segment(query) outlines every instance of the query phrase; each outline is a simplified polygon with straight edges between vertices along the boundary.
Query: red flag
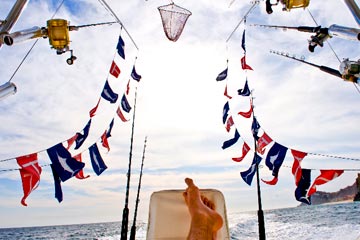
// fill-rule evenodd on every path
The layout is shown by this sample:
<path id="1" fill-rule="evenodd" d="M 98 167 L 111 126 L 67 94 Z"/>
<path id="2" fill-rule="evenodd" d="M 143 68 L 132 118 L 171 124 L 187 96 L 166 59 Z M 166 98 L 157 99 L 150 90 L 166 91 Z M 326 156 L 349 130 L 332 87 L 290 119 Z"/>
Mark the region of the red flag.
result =
<path id="1" fill-rule="evenodd" d="M 310 196 L 316 192 L 316 186 L 324 184 L 340 176 L 344 171 L 345 170 L 320 170 L 321 173 L 320 174 L 314 181 L 307 194 L 307 196 Z"/>
<path id="2" fill-rule="evenodd" d="M 252 114 L 252 107 L 250 102 L 250 110 L 247 112 L 238 112 L 238 114 L 246 118 L 250 118 Z"/>
<path id="3" fill-rule="evenodd" d="M 227 98 L 232 99 L 232 97 L 228 95 L 227 88 L 227 84 L 225 88 L 224 94 Z"/>
<path id="4" fill-rule="evenodd" d="M 94 115 L 95 117 L 95 114 L 99 105 L 101 97 L 100 99 L 99 97 L 99 99 L 96 106 L 92 109 L 91 109 L 89 113 L 91 119 Z"/>
<path id="5" fill-rule="evenodd" d="M 244 159 L 248 152 L 249 152 L 250 148 L 246 142 L 244 142 L 242 149 L 242 156 L 237 158 L 232 158 L 232 160 L 236 162 L 240 162 Z"/>
<path id="6" fill-rule="evenodd" d="M 267 181 L 263 179 L 261 179 L 263 182 L 269 185 L 276 185 L 276 184 L 278 181 L 278 177 L 275 176 L 272 180 Z"/>
<path id="7" fill-rule="evenodd" d="M 124 122 L 126 122 L 130 120 L 126 119 L 121 110 L 120 107 L 118 107 L 116 112 L 120 119 Z"/>
<path id="8" fill-rule="evenodd" d="M 17 162 L 21 168 L 20 173 L 22 181 L 24 195 L 21 201 L 21 205 L 27 206 L 26 201 L 25 203 L 26 198 L 30 195 L 30 193 L 38 187 L 40 181 L 40 177 L 42 170 L 38 163 L 37 156 L 37 152 L 32 154 L 19 157 L 16 158 Z"/>
<path id="9" fill-rule="evenodd" d="M 257 152 L 261 154 L 264 154 L 265 150 L 264 148 L 270 143 L 273 141 L 268 135 L 264 132 L 262 136 L 258 139 L 257 144 Z"/>
<path id="10" fill-rule="evenodd" d="M 127 84 L 126 93 L 127 96 L 129 94 L 130 88 L 130 78 Z"/>
<path id="11" fill-rule="evenodd" d="M 231 128 L 234 124 L 234 122 L 232 116 L 230 116 L 227 121 L 226 124 L 226 128 L 227 132 L 229 132 Z"/>
<path id="12" fill-rule="evenodd" d="M 292 174 L 294 175 L 295 181 L 296 186 L 298 186 L 298 184 L 301 179 L 302 173 L 301 162 L 306 155 L 307 157 L 307 153 L 306 153 L 291 149 L 291 152 L 294 158 L 294 160 L 292 168 Z"/>
<path id="13" fill-rule="evenodd" d="M 86 179 L 86 178 L 90 177 L 90 175 L 84 176 L 83 169 L 81 169 L 75 176 L 76 178 L 81 179 Z M 80 162 L 82 162 L 82 157 L 81 153 L 73 157 L 75 159 Z"/>
<path id="14" fill-rule="evenodd" d="M 246 60 L 245 55 L 241 58 L 241 63 L 242 69 L 243 69 L 246 70 L 244 69 L 253 70 L 250 66 L 246 64 Z"/>
<path id="15" fill-rule="evenodd" d="M 78 134 L 77 132 L 74 136 L 67 140 L 67 143 L 68 145 L 66 149 L 69 150 L 72 145 L 76 140 L 78 136 Z"/>
<path id="16" fill-rule="evenodd" d="M 101 138 L 102 146 L 106 148 L 107 148 L 108 152 L 110 151 L 109 142 L 108 144 L 107 135 L 107 131 L 105 130 L 106 131 L 102 134 Z"/>
<path id="17" fill-rule="evenodd" d="M 115 62 L 116 61 L 113 61 L 110 69 L 110 74 L 114 76 L 115 78 L 119 78 L 118 77 L 121 71 L 120 70 L 120 69 Z"/>

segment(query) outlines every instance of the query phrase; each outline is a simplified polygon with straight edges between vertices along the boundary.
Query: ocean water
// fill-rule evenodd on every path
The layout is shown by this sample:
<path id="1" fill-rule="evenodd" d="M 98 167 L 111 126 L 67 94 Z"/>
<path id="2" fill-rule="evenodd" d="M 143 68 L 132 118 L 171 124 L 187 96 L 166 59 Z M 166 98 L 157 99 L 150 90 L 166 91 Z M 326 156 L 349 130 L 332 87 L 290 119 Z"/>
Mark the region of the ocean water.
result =
<path id="1" fill-rule="evenodd" d="M 265 211 L 265 217 L 266 239 L 271 240 L 285 239 L 296 240 L 360 240 L 360 203 L 342 203 L 344 204 L 321 205 L 304 207 L 280 209 Z M 19 228 L 0 228 L 0 239 L 9 240 L 18 240 L 41 239 L 46 240 L 79 239 L 92 239 L 105 240 L 120 239 L 121 222 L 112 222 L 110 223 L 78 224 L 76 225 L 51 226 Z M 247 212 L 245 213 L 228 213 L 228 218 L 230 234 L 232 240 L 249 240 L 258 239 L 258 233 L 257 212 Z M 147 223 L 137 223 L 136 240 L 145 240 Z"/>

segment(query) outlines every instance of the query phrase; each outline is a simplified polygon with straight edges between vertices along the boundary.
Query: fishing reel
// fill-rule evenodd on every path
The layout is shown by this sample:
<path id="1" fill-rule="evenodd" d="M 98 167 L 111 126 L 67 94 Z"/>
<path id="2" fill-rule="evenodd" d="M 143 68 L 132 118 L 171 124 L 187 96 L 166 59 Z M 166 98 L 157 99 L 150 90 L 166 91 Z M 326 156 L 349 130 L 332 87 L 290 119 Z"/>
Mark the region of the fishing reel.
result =
<path id="1" fill-rule="evenodd" d="M 310 38 L 308 48 L 310 52 L 314 52 L 316 46 L 324 47 L 323 46 L 324 42 L 329 38 L 331 37 L 329 34 L 328 28 L 322 28 L 319 26 L 315 29 L 316 33 L 315 35 L 311 36 L 311 40 Z"/>
<path id="2" fill-rule="evenodd" d="M 310 1 L 311 0 L 276 0 L 276 3 L 271 3 L 271 0 L 266 0 L 266 12 L 269 14 L 273 13 L 272 6 L 277 5 L 281 2 L 283 6 L 282 10 L 285 11 L 289 11 L 294 8 L 305 8 L 309 5 Z"/>

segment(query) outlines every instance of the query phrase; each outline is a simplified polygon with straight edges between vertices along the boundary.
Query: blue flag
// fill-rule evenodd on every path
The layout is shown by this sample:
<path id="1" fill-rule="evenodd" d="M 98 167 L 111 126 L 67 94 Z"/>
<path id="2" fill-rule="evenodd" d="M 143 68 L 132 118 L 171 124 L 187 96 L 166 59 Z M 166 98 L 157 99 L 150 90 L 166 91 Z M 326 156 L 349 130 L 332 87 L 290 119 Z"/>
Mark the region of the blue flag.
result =
<path id="1" fill-rule="evenodd" d="M 81 147 L 82 145 L 85 141 L 88 136 L 91 124 L 91 117 L 87 124 L 84 128 L 82 132 L 84 133 L 79 133 L 79 132 L 77 133 L 77 137 L 75 141 L 75 150 Z"/>
<path id="2" fill-rule="evenodd" d="M 255 172 L 256 174 L 256 165 L 260 163 L 262 159 L 256 152 L 254 155 L 253 161 L 249 169 L 245 171 L 241 172 L 240 173 L 241 176 L 246 183 L 247 183 L 250 187 L 252 182 Z"/>
<path id="3" fill-rule="evenodd" d="M 58 144 L 48 149 L 47 150 L 48 155 L 52 163 L 52 166 L 58 175 L 62 182 L 64 182 L 70 178 L 74 176 L 83 168 L 85 164 L 76 160 L 76 159 L 72 158 L 70 153 L 68 151 L 61 143 Z"/>
<path id="4" fill-rule="evenodd" d="M 246 52 L 245 43 L 245 30 L 243 31 L 242 40 L 242 44 L 241 45 L 244 51 L 245 52 Z"/>
<path id="5" fill-rule="evenodd" d="M 113 118 L 109 126 L 109 128 L 106 133 L 106 137 L 108 138 L 111 137 L 111 133 L 114 123 L 114 118 Z"/>
<path id="6" fill-rule="evenodd" d="M 276 177 L 278 176 L 278 173 L 281 166 L 285 158 L 288 148 L 281 145 L 276 142 L 274 144 L 269 151 L 266 157 L 266 165 L 271 171 L 272 169 L 272 175 Z"/>
<path id="7" fill-rule="evenodd" d="M 96 143 L 89 147 L 89 152 L 93 169 L 96 174 L 99 175 L 104 171 L 108 168 L 107 167 L 104 162 L 101 156 Z"/>
<path id="8" fill-rule="evenodd" d="M 224 125 L 228 116 L 229 108 L 229 102 L 226 102 L 223 108 L 223 123 Z"/>
<path id="9" fill-rule="evenodd" d="M 124 50 L 125 44 L 120 34 L 117 46 L 117 50 L 119 55 L 125 60 L 125 48 Z"/>
<path id="10" fill-rule="evenodd" d="M 307 196 L 308 189 L 310 188 L 311 180 L 311 170 L 309 169 L 302 169 L 302 174 L 299 182 L 297 187 L 295 191 L 295 196 L 296 200 L 304 203 L 310 205 L 311 203 L 311 197 L 309 196 Z"/>
<path id="11" fill-rule="evenodd" d="M 50 164 L 52 170 L 54 182 L 55 192 L 55 197 L 58 201 L 59 203 L 62 202 L 63 198 L 62 188 L 61 186 L 61 182 L 59 177 L 55 169 L 54 168 L 53 164 Z"/>
<path id="12" fill-rule="evenodd" d="M 248 81 L 246 80 L 245 84 L 243 89 L 239 89 L 238 91 L 238 95 L 245 96 L 250 96 L 251 92 L 248 86 Z"/>
<path id="13" fill-rule="evenodd" d="M 260 127 L 260 125 L 255 116 L 254 118 L 253 116 L 253 120 L 251 128 L 252 133 L 254 138 L 257 140 L 259 139 L 258 135 Z"/>
<path id="14" fill-rule="evenodd" d="M 231 139 L 224 142 L 222 148 L 223 149 L 225 149 L 233 145 L 237 142 L 240 137 L 240 135 L 238 131 L 237 132 L 237 128 L 235 131 L 234 138 Z"/>
<path id="15" fill-rule="evenodd" d="M 121 106 L 124 111 L 128 113 L 131 111 L 131 107 L 125 95 L 126 94 L 124 94 L 121 100 Z"/>
<path id="16" fill-rule="evenodd" d="M 102 97 L 111 103 L 115 103 L 116 102 L 118 98 L 118 94 L 114 93 L 109 84 L 108 81 L 106 81 L 102 92 L 101 94 L 101 98 Z"/>
<path id="17" fill-rule="evenodd" d="M 136 72 L 135 65 L 134 65 L 131 73 L 131 77 L 135 80 L 139 82 L 141 79 L 141 75 L 140 75 Z"/>
<path id="18" fill-rule="evenodd" d="M 227 68 L 224 70 L 217 76 L 216 81 L 222 81 L 226 79 L 227 77 L 228 72 L 228 68 Z"/>

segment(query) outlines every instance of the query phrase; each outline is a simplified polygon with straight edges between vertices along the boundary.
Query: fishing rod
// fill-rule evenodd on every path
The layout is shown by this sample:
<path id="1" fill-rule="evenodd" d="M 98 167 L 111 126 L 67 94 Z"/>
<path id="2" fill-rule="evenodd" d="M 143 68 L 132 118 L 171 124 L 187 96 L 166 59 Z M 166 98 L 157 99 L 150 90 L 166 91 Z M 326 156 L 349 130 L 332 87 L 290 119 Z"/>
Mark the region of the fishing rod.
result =
<path id="1" fill-rule="evenodd" d="M 133 115 L 132 129 L 131 136 L 130 145 L 129 160 L 127 176 L 127 183 L 125 201 L 125 205 L 123 211 L 122 219 L 121 236 L 121 240 L 127 240 L 128 226 L 128 222 L 129 210 L 128 206 L 129 198 L 129 190 L 130 186 L 131 168 L 132 156 L 133 142 L 134 130 L 135 120 L 136 104 L 137 94 L 137 89 L 136 87 L 135 94 L 134 106 Z"/>
<path id="2" fill-rule="evenodd" d="M 139 180 L 137 194 L 135 205 L 135 210 L 134 215 L 133 224 L 131 228 L 130 235 L 130 240 L 135 240 L 136 230 L 136 220 L 138 207 L 139 201 L 139 197 L 141 185 L 142 176 L 143 168 L 145 157 L 145 152 L 147 140 L 147 135 L 145 138 L 143 150 L 143 153 L 141 167 Z"/>
<path id="3" fill-rule="evenodd" d="M 341 73 L 338 70 L 327 67 L 328 66 L 317 65 L 313 63 L 305 61 L 304 59 L 299 59 L 294 56 L 290 56 L 289 54 L 281 53 L 277 51 L 270 50 L 270 54 L 271 53 L 288 58 L 298 61 L 317 68 L 324 72 L 328 73 L 332 75 L 343 79 L 343 77 Z"/>
<path id="4" fill-rule="evenodd" d="M 256 169 L 257 183 L 257 187 L 258 207 L 258 222 L 259 236 L 259 240 L 265 240 L 266 238 L 265 226 L 264 213 L 262 209 L 261 191 L 260 184 L 259 164 L 259 161 L 256 161 Z M 257 149 L 257 144 L 256 135 L 257 134 L 253 133 L 254 141 L 254 158 L 256 157 Z M 252 91 L 251 94 L 251 106 L 253 114 L 253 122 L 257 121 L 256 120 L 254 110 L 253 100 Z"/>

